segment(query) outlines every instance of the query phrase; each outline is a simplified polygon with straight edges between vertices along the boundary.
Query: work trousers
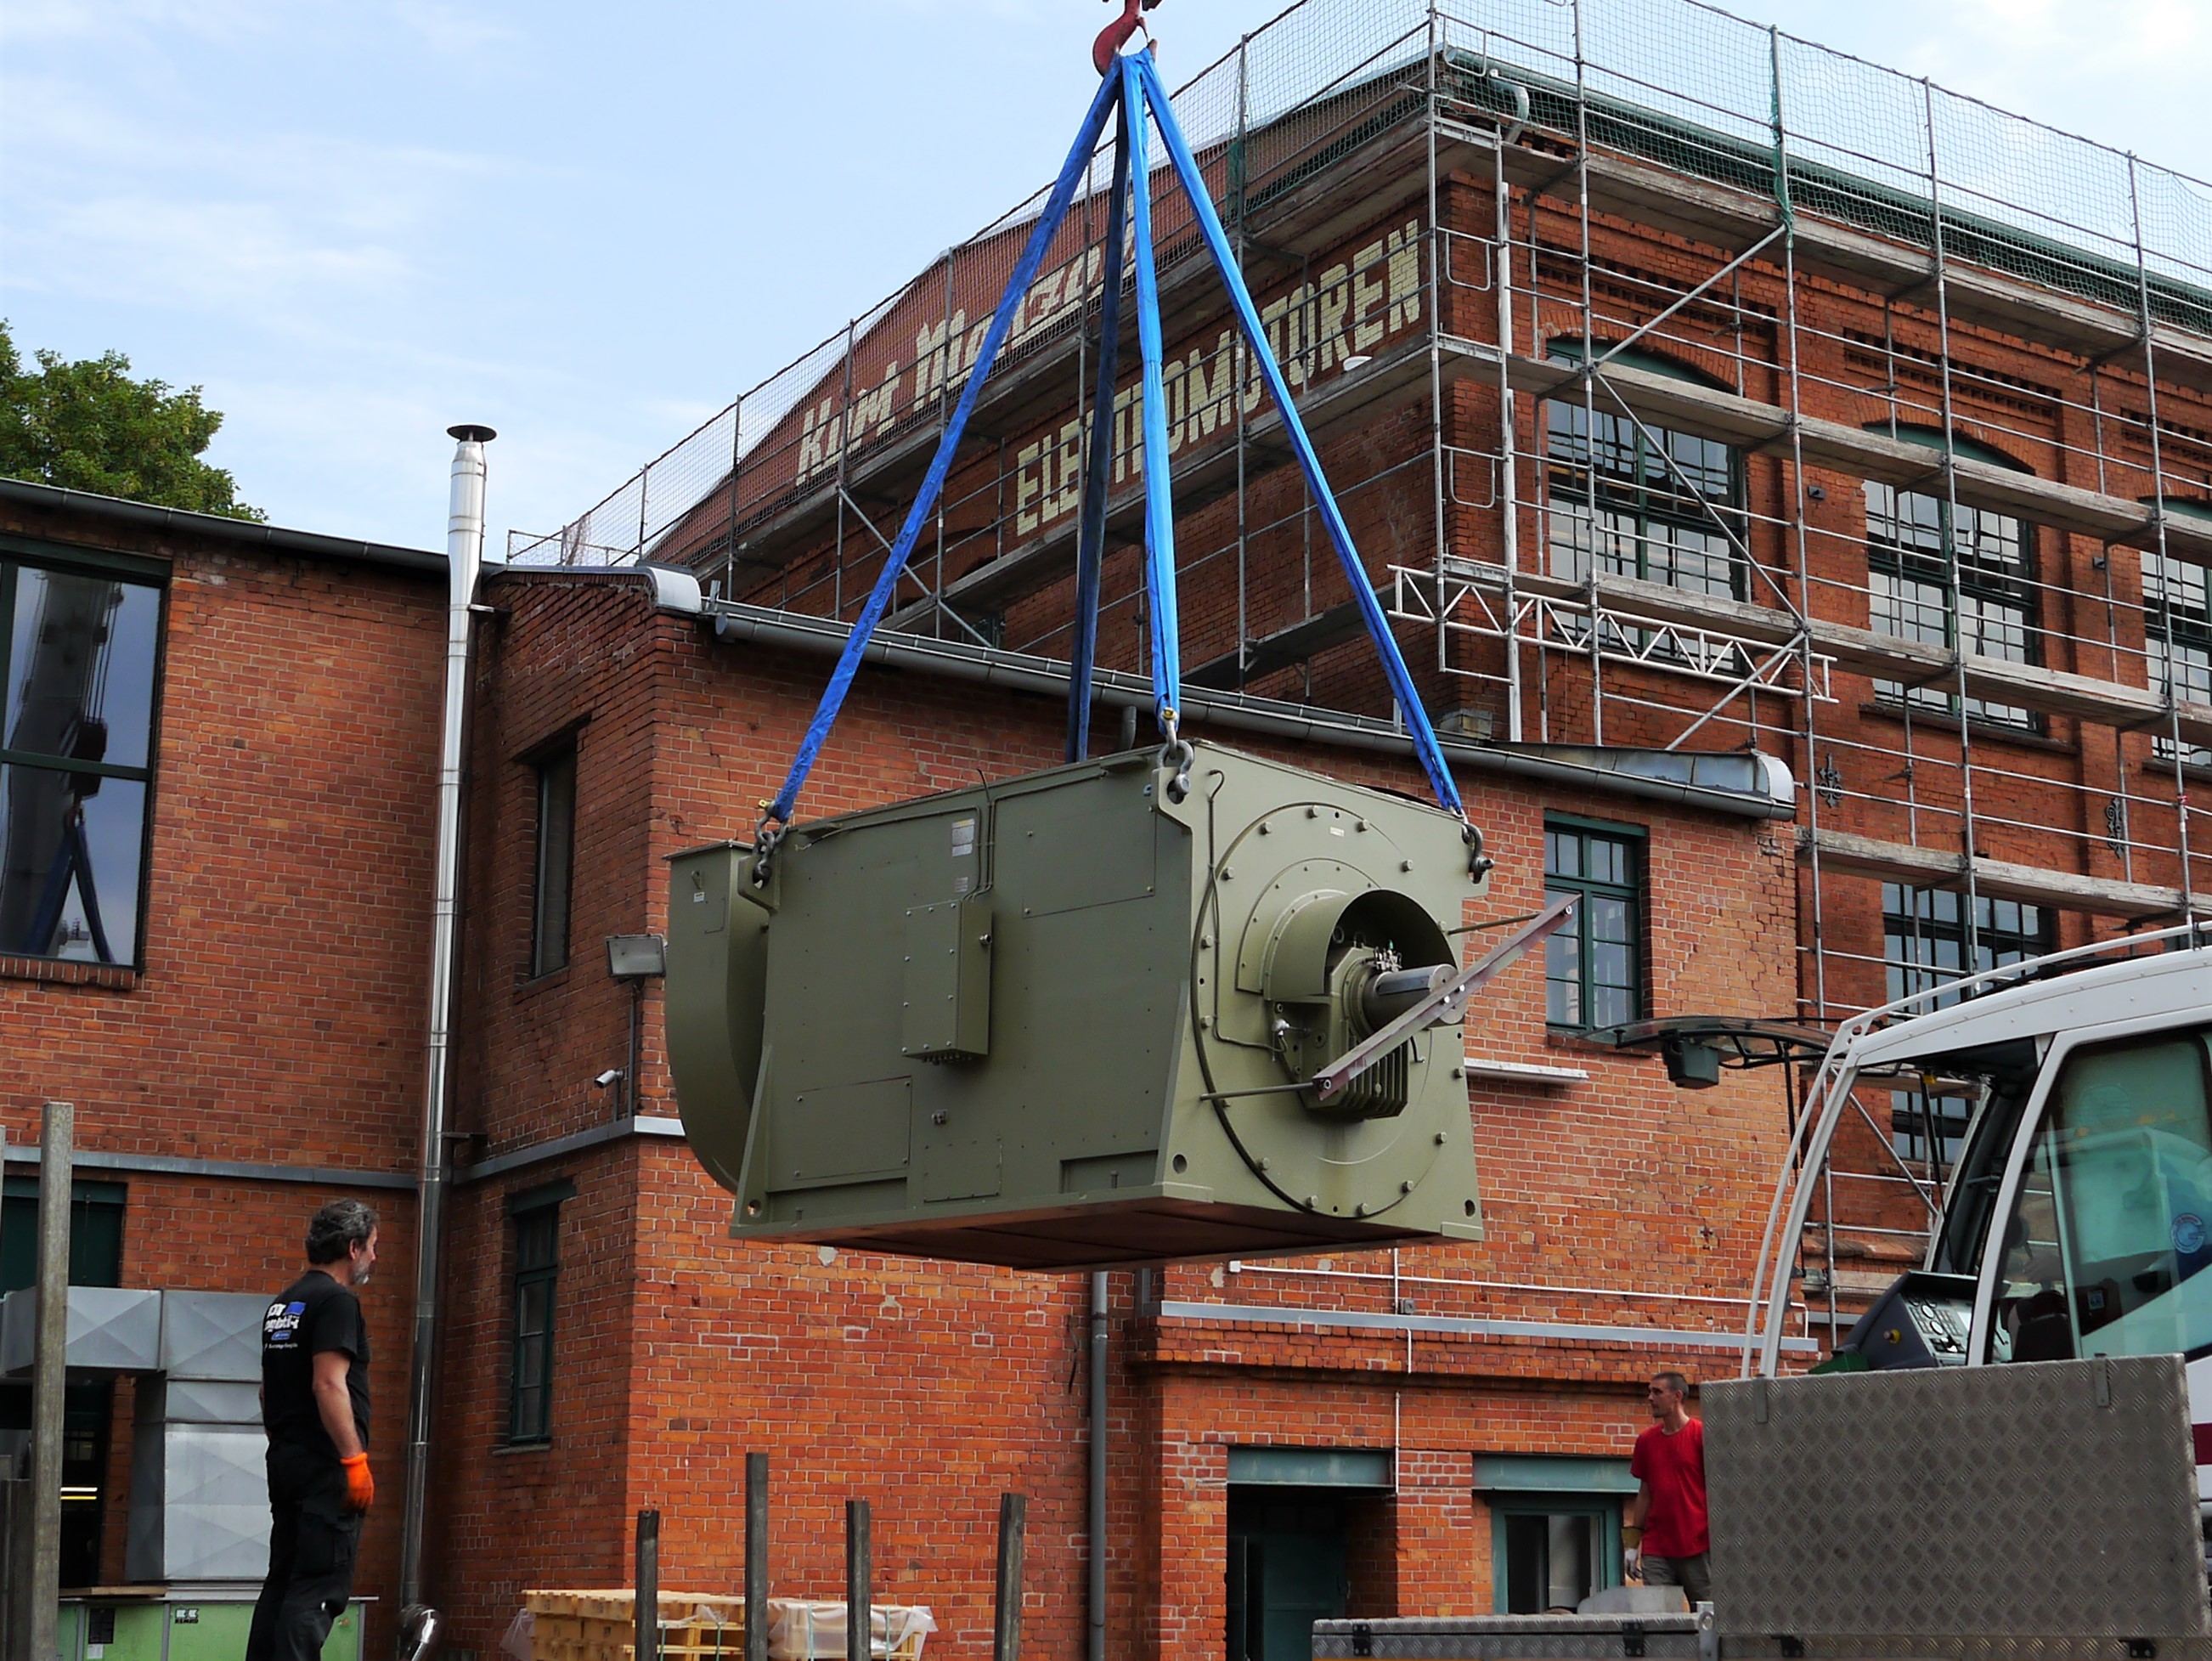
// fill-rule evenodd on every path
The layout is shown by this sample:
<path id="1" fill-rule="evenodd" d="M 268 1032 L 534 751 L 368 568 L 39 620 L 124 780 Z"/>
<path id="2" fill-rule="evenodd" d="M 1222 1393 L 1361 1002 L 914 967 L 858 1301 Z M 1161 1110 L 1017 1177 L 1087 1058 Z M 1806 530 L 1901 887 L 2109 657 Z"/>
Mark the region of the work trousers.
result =
<path id="1" fill-rule="evenodd" d="M 344 1469 L 333 1459 L 307 1451 L 271 1447 L 268 1457 L 271 1519 L 269 1571 L 253 1615 L 245 1661 L 318 1661 L 333 1624 L 349 1600 L 363 1514 L 347 1508 Z"/>
<path id="2" fill-rule="evenodd" d="M 1698 1603 L 1712 1601 L 1709 1553 L 1699 1553 L 1692 1556 L 1664 1557 L 1646 1553 L 1643 1558 L 1645 1584 L 1651 1586 L 1664 1585 L 1680 1586 L 1693 1609 Z"/>

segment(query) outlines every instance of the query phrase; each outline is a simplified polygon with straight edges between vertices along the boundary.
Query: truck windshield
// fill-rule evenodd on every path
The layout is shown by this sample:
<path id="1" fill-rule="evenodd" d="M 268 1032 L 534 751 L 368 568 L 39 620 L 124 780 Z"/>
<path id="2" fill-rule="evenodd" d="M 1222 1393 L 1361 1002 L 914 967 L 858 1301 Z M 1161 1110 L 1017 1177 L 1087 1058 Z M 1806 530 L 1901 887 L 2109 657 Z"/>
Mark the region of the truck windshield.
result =
<path id="1" fill-rule="evenodd" d="M 1990 1339 L 1990 1360 L 2020 1361 L 2212 1350 L 2212 1113 L 2208 1112 L 2211 1028 L 2155 1034 L 2071 1054 L 2050 1094 L 2006 1230 Z"/>

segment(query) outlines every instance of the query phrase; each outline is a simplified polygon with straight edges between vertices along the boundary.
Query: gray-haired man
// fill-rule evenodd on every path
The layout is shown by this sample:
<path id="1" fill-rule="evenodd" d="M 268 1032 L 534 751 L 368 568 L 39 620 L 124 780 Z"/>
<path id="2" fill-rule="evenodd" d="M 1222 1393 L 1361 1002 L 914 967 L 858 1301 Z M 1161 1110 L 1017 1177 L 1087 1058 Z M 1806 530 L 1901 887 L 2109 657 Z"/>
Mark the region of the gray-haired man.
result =
<path id="1" fill-rule="evenodd" d="M 374 1498 L 366 1450 L 369 1424 L 368 1343 L 356 1288 L 367 1281 L 376 1259 L 377 1219 L 366 1205 L 345 1198 L 325 1204 L 310 1221 L 306 1244 L 308 1269 L 270 1305 L 264 1319 L 262 1394 L 272 1521 L 270 1569 L 252 1621 L 246 1661 L 317 1661 L 334 1621 L 349 1602 L 363 1517 Z"/>

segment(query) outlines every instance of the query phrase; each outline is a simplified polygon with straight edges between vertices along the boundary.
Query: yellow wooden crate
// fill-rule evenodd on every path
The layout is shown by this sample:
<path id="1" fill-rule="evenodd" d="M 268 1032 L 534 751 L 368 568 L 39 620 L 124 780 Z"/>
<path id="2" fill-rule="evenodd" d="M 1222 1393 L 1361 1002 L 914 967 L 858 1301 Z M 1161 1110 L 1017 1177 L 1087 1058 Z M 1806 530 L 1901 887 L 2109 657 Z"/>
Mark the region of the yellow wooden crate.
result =
<path id="1" fill-rule="evenodd" d="M 533 1661 L 635 1661 L 635 1594 L 629 1588 L 530 1591 L 506 1648 L 511 1655 Z M 665 1591 L 659 1594 L 661 1654 L 670 1661 L 742 1661 L 744 1652 L 744 1600 L 741 1596 Z M 773 1597 L 769 1612 L 772 1656 L 842 1658 L 844 1609 L 842 1602 Z M 875 1604 L 872 1652 L 883 1661 L 921 1661 L 924 1641 L 936 1626 L 927 1608 Z M 527 1650 L 513 1640 L 527 1629 Z"/>
<path id="2" fill-rule="evenodd" d="M 533 1661 L 634 1661 L 635 1651 L 635 1592 L 628 1589 L 533 1591 L 526 1594 L 525 1609 L 531 1615 L 530 1652 Z M 663 1591 L 658 1597 L 661 1655 L 685 1661 L 716 1661 L 716 1658 L 742 1658 L 744 1646 L 744 1599 L 738 1596 Z"/>

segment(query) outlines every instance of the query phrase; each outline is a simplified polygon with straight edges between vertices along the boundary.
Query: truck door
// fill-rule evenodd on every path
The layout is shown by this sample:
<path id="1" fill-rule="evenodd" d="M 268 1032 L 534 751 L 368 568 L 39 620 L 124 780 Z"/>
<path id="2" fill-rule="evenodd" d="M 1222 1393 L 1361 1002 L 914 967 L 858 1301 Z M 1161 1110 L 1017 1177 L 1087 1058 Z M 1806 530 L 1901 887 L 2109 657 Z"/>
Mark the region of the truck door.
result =
<path id="1" fill-rule="evenodd" d="M 2054 1054 L 2055 1074 L 2027 1147 L 2014 1151 L 2010 1197 L 1978 1301 L 1982 1355 L 1992 1362 L 2051 1360 L 2103 1354 L 2212 1354 L 2212 1027 L 2164 1031 Z"/>

